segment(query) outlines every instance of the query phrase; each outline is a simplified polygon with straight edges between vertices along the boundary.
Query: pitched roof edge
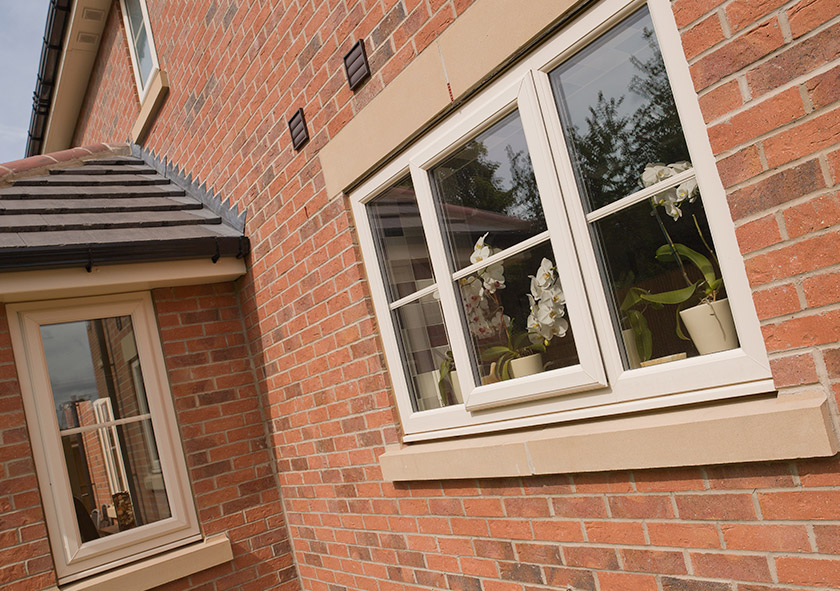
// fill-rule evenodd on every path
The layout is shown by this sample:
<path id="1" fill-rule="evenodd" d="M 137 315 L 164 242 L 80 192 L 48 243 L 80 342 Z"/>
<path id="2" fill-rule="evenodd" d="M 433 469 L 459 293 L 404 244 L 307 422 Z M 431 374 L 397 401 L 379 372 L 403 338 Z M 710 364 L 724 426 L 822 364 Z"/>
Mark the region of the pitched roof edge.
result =
<path id="1" fill-rule="evenodd" d="M 129 145 L 125 143 L 102 143 L 92 145 L 77 147 L 48 154 L 36 155 L 5 163 L 0 163 L 0 187 L 9 185 L 14 180 L 42 174 L 51 169 L 70 167 L 78 165 L 93 156 L 100 158 L 109 155 L 129 156 L 131 152 Z"/>
<path id="2" fill-rule="evenodd" d="M 214 213 L 221 217 L 223 221 L 236 230 L 244 233 L 247 210 L 243 210 L 240 214 L 237 206 L 231 203 L 229 199 L 222 201 L 221 197 L 214 192 L 212 188 L 208 188 L 205 183 L 201 183 L 176 165 L 165 158 L 161 158 L 155 155 L 153 151 L 137 144 L 131 144 L 130 149 L 133 156 L 142 159 L 146 164 L 155 169 L 158 173 L 167 178 L 174 184 L 185 191 L 187 195 L 197 200 Z"/>

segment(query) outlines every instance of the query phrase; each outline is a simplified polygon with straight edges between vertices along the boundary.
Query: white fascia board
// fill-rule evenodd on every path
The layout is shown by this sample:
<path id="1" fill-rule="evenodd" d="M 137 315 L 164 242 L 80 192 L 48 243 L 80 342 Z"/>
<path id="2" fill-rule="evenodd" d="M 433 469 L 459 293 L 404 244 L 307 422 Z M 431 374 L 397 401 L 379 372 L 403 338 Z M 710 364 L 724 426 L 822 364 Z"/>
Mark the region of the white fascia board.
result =
<path id="1" fill-rule="evenodd" d="M 163 287 L 217 283 L 232 281 L 246 273 L 246 267 L 243 259 L 221 258 L 215 263 L 208 259 L 94 266 L 90 272 L 80 267 L 0 273 L 0 301 L 5 303 L 139 291 Z"/>

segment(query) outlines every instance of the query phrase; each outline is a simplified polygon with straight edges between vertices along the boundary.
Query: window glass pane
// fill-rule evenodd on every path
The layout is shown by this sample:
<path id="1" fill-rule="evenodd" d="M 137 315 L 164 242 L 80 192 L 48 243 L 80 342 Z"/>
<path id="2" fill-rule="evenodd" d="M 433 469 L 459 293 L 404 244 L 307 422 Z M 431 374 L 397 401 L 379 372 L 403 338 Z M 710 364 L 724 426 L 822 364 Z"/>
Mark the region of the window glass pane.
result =
<path id="1" fill-rule="evenodd" d="M 471 339 L 474 367 L 479 368 L 480 381 L 487 383 L 577 364 L 578 357 L 567 314 L 562 286 L 554 265 L 554 257 L 549 241 L 493 264 L 457 282 L 461 298 L 464 317 Z M 493 254 L 494 246 L 482 239 L 475 245 L 475 253 Z"/>
<path id="2" fill-rule="evenodd" d="M 694 200 L 687 199 L 669 208 L 669 196 L 676 194 L 677 188 L 665 192 L 593 223 L 593 228 L 602 259 L 602 266 L 608 293 L 612 296 L 612 309 L 615 322 L 620 326 L 621 342 L 626 354 L 625 364 L 629 368 L 694 356 L 704 352 L 712 352 L 699 343 L 685 316 L 691 308 L 705 301 L 725 302 L 721 305 L 703 304 L 700 310 L 708 311 L 711 335 L 725 339 L 716 350 L 736 348 L 738 343 L 728 306 L 704 211 L 698 193 L 694 193 Z M 691 179 L 683 185 L 695 186 Z"/>
<path id="3" fill-rule="evenodd" d="M 550 79 L 586 210 L 593 211 L 641 189 L 640 180 L 647 163 L 671 163 L 690 159 L 648 8 L 643 7 L 551 72 Z"/>
<path id="4" fill-rule="evenodd" d="M 397 329 L 404 367 L 410 380 L 412 392 L 412 405 L 416 412 L 464 402 L 457 383 L 457 373 L 454 380 L 450 373 L 455 370 L 438 295 L 436 290 L 434 293 L 402 306 L 394 312 L 394 319 Z"/>
<path id="5" fill-rule="evenodd" d="M 76 403 L 83 400 L 91 403 L 100 399 L 108 400 L 115 419 L 134 417 L 149 412 L 144 390 L 137 387 L 142 385 L 142 374 L 140 370 L 131 317 L 124 316 L 41 326 L 41 335 L 48 369 L 51 388 L 60 428 L 67 429 L 84 426 L 84 421 L 76 410 Z M 137 362 L 137 369 L 132 369 L 132 362 Z"/>
<path id="6" fill-rule="evenodd" d="M 41 326 L 41 333 L 52 393 L 62 437 L 62 442 L 79 528 L 83 542 L 170 517 L 170 512 L 144 386 L 131 317 L 122 316 Z"/>
<path id="7" fill-rule="evenodd" d="M 135 47 L 142 87 L 145 87 L 152 69 L 152 58 L 146 31 L 145 26 L 142 26 L 135 40 Z"/>
<path id="8" fill-rule="evenodd" d="M 125 0 L 125 4 L 127 9 L 131 32 L 132 37 L 136 39 L 141 28 L 144 24 L 144 22 L 140 0 Z"/>
<path id="9" fill-rule="evenodd" d="M 149 439 L 153 430 L 149 419 L 116 426 L 105 426 L 61 437 L 81 540 L 86 542 L 168 518 L 171 514 L 153 440 Z M 96 415 L 95 403 L 83 400 L 76 403 L 77 413 Z"/>
<path id="10" fill-rule="evenodd" d="M 480 236 L 488 233 L 497 248 L 507 248 L 547 229 L 519 113 L 515 111 L 467 143 L 431 171 L 439 213 L 442 217 L 450 251 L 450 259 L 456 269 L 468 266 L 474 245 Z"/>
<path id="11" fill-rule="evenodd" d="M 414 189 L 410 177 L 406 177 L 367 204 L 367 210 L 379 256 L 380 265 L 390 301 L 395 301 L 434 283 L 428 249 Z"/>

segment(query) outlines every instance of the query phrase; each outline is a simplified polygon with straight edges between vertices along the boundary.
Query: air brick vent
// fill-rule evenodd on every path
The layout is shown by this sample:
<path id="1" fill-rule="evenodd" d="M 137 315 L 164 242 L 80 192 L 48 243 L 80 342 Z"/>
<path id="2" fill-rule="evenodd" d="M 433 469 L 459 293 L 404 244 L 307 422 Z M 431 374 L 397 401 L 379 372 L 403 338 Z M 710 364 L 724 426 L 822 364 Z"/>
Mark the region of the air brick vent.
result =
<path id="1" fill-rule="evenodd" d="M 345 70 L 350 89 L 354 90 L 369 77 L 371 73 L 366 54 L 363 40 L 358 40 L 344 57 Z"/>
<path id="2" fill-rule="evenodd" d="M 295 150 L 299 150 L 306 144 L 309 139 L 309 135 L 304 116 L 303 108 L 299 108 L 288 122 L 293 146 Z"/>

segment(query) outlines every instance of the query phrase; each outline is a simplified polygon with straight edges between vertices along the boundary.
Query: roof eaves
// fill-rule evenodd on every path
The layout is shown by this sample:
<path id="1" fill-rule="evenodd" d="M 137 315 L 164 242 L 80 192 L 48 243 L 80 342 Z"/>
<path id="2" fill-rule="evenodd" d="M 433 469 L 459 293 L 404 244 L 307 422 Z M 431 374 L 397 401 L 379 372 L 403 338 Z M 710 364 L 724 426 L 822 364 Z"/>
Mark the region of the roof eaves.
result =
<path id="1" fill-rule="evenodd" d="M 164 242 L 147 241 L 88 244 L 78 244 L 58 246 L 0 249 L 0 272 L 71 267 L 83 267 L 90 271 L 94 266 L 127 263 L 152 262 L 208 258 L 215 263 L 221 258 L 233 257 L 238 259 L 246 257 L 250 248 L 248 239 L 243 236 L 220 236 L 216 237 L 198 237 Z"/>
<path id="2" fill-rule="evenodd" d="M 44 135 L 52 106 L 53 93 L 61 60 L 65 35 L 69 21 L 73 0 L 50 0 L 47 16 L 36 86 L 33 96 L 33 108 L 31 116 L 25 155 L 27 157 L 41 154 Z"/>

